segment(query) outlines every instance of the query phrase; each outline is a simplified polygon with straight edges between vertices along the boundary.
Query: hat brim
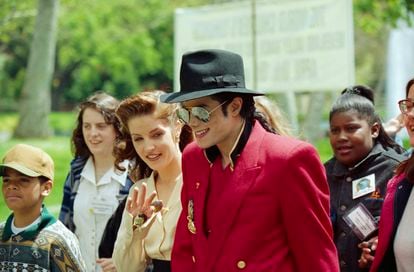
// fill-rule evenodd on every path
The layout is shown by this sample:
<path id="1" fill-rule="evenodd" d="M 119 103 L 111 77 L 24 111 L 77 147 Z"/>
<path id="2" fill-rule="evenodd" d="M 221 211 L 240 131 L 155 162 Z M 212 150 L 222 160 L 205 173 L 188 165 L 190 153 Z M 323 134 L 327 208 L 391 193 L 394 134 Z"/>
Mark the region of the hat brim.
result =
<path id="1" fill-rule="evenodd" d="M 259 92 L 251 90 L 244 88 L 217 88 L 215 89 L 211 89 L 195 91 L 187 91 L 183 92 L 183 91 L 166 94 L 161 95 L 160 100 L 165 103 L 173 103 L 182 102 L 195 99 L 226 92 L 228 93 L 251 94 L 249 95 L 257 96 L 264 95 L 264 93 Z"/>
<path id="2" fill-rule="evenodd" d="M 42 175 L 22 165 L 15 163 L 11 162 L 11 163 L 4 164 L 0 164 L 0 176 L 4 176 L 5 168 L 11 168 L 27 176 L 32 177 L 37 177 L 42 176 Z"/>

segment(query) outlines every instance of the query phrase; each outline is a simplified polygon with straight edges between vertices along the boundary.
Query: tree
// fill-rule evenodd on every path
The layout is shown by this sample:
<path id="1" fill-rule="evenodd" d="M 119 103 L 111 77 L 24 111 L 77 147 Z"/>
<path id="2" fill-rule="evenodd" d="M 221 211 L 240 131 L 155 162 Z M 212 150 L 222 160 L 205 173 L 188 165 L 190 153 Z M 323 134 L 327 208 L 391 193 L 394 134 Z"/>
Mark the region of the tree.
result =
<path id="1" fill-rule="evenodd" d="M 157 88 L 171 89 L 173 77 L 173 21 L 175 8 L 227 2 L 235 2 L 241 0 L 176 0 L 172 1 L 158 0 L 60 0 L 59 35 L 56 47 L 55 68 L 51 90 L 53 110 L 68 110 L 91 94 L 95 90 L 104 90 L 120 98 L 144 89 Z M 27 61 L 30 49 L 36 12 L 35 0 L 0 0 L 0 110 L 14 111 L 18 108 L 15 101 L 21 96 L 25 80 Z M 356 40 L 356 55 L 357 81 L 380 89 L 381 76 L 384 60 L 387 31 L 400 19 L 410 21 L 410 13 L 414 8 L 413 0 L 353 0 Z"/>
<path id="2" fill-rule="evenodd" d="M 16 137 L 24 138 L 33 137 L 46 137 L 50 135 L 51 131 L 49 127 L 48 116 L 51 109 L 51 101 L 50 96 L 51 80 L 53 76 L 57 29 L 57 16 L 59 0 L 39 0 L 38 5 L 38 11 L 36 19 L 33 40 L 31 45 L 29 59 L 23 87 L 20 100 L 19 111 L 19 121 L 16 129 L 14 133 Z"/>

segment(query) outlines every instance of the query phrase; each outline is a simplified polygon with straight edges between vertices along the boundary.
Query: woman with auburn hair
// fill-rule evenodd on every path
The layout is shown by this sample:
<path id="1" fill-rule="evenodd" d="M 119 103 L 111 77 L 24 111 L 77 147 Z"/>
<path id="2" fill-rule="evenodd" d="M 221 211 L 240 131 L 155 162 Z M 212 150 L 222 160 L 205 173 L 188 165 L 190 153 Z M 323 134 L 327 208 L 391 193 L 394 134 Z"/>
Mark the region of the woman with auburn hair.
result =
<path id="1" fill-rule="evenodd" d="M 159 98 L 163 91 L 155 91 L 153 92 L 143 92 L 125 99 L 117 108 L 116 113 L 122 124 L 126 145 L 124 149 L 118 148 L 116 154 L 118 163 L 128 159 L 132 164 L 130 174 L 137 182 L 131 187 L 115 245 L 113 257 L 116 268 L 120 271 L 144 271 L 152 263 L 154 272 L 170 271 L 171 252 L 178 218 L 181 211 L 180 195 L 182 186 L 180 143 L 182 147 L 191 140 L 191 132 L 184 128 L 175 115 L 177 105 L 161 103 Z"/>

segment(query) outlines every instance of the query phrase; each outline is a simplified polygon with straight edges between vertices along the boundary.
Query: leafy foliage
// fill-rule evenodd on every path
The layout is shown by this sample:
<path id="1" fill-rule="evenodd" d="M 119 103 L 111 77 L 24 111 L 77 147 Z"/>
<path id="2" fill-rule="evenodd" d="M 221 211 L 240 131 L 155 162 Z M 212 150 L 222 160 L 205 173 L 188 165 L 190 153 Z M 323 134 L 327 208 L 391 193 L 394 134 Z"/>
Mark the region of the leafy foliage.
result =
<path id="1" fill-rule="evenodd" d="M 53 109 L 60 109 L 69 107 L 90 95 L 93 91 L 104 90 L 116 96 L 121 98 L 143 89 L 154 88 L 170 89 L 172 85 L 173 71 L 173 13 L 175 8 L 179 6 L 197 5 L 206 1 L 196 0 L 165 1 L 161 0 L 90 0 L 86 1 L 76 0 L 63 0 L 60 7 L 59 30 L 55 71 L 52 89 Z M 5 18 L 0 23 L 0 72 L 3 64 L 4 75 L 0 77 L 1 94 L 0 110 L 15 109 L 24 77 L 35 16 L 35 2 L 27 0 L 15 1 L 1 1 L 0 9 L 1 18 Z"/>
<path id="2" fill-rule="evenodd" d="M 154 88 L 171 89 L 173 77 L 173 17 L 175 8 L 222 2 L 217 0 L 113 0 L 61 0 L 55 68 L 52 90 L 52 104 L 54 110 L 70 109 L 75 104 L 97 90 L 105 90 L 120 98 L 144 89 Z M 13 110 L 17 108 L 16 102 L 21 92 L 36 13 L 36 0 L 6 0 L 0 2 L 0 110 Z M 400 18 L 411 24 L 410 12 L 414 10 L 414 0 L 389 0 L 385 1 L 367 0 L 353 0 L 357 42 L 365 42 L 368 38 L 379 46 L 375 49 L 363 46 L 357 49 L 357 71 L 369 76 L 368 83 L 378 81 L 378 68 L 382 64 L 374 54 L 378 54 L 384 41 L 383 37 L 387 30 L 396 25 Z M 367 37 L 359 40 L 363 36 Z"/>

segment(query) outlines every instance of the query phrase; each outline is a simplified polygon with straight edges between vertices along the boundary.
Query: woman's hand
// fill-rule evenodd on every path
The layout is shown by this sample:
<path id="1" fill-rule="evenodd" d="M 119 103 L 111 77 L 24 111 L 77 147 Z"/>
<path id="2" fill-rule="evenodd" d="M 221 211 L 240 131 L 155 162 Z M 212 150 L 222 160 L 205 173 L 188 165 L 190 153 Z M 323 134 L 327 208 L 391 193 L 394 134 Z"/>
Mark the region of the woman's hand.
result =
<path id="1" fill-rule="evenodd" d="M 96 260 L 96 262 L 101 268 L 103 272 L 115 272 L 117 271 L 115 266 L 111 258 L 100 258 Z"/>
<path id="2" fill-rule="evenodd" d="M 359 266 L 360 268 L 364 268 L 368 267 L 372 263 L 374 259 L 374 255 L 373 254 L 377 247 L 378 241 L 378 236 L 376 236 L 367 241 L 360 243 L 358 246 L 362 251 L 360 259 L 358 260 Z"/>
<path id="3" fill-rule="evenodd" d="M 126 210 L 127 210 L 129 214 L 131 214 L 134 219 L 138 216 L 142 217 L 149 218 L 151 217 L 154 211 L 154 207 L 150 205 L 153 201 L 156 195 L 155 191 L 153 192 L 145 199 L 147 188 L 147 187 L 146 183 L 142 183 L 141 187 L 140 188 L 136 187 L 134 189 L 131 196 L 127 198 L 126 206 Z"/>

